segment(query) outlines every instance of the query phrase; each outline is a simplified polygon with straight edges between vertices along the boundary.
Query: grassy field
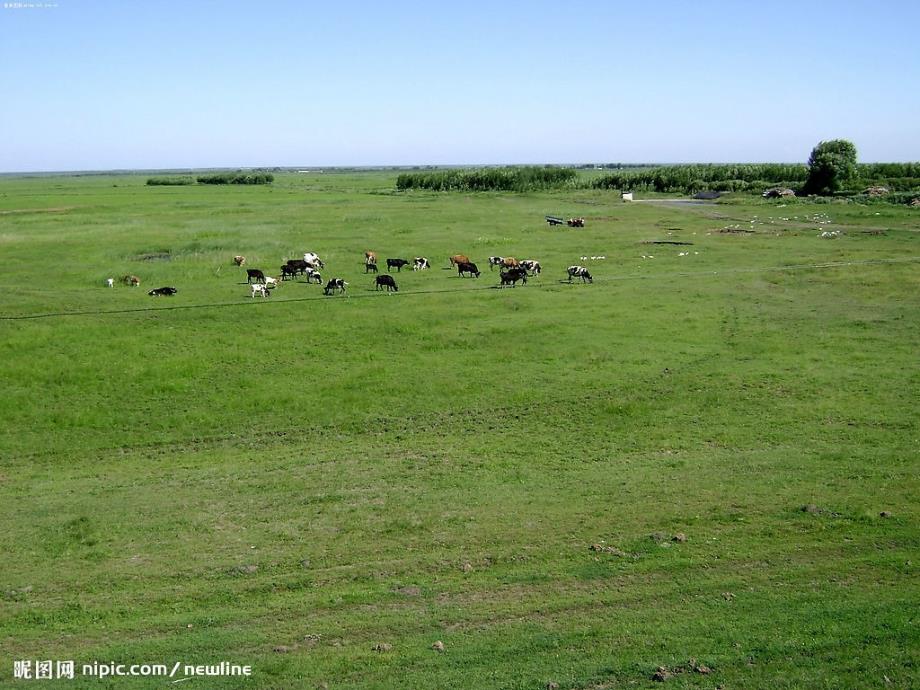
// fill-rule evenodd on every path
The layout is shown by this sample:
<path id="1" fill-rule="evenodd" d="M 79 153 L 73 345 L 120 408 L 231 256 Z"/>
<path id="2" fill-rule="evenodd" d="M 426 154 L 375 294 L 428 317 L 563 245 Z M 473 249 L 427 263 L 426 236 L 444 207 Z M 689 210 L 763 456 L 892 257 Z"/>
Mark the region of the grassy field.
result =
<path id="1" fill-rule="evenodd" d="M 93 679 L 79 673 L 85 663 L 250 664 L 251 678 L 191 678 L 188 688 L 906 688 L 920 685 L 918 414 L 920 331 L 920 210 L 738 199 L 714 205 L 681 204 L 662 198 L 624 204 L 611 192 L 589 191 L 531 194 L 396 194 L 393 173 L 278 175 L 272 187 L 145 187 L 145 175 L 0 178 L 0 254 L 3 258 L 0 337 L 0 687 L 157 688 L 184 677 Z M 286 282 L 270 300 L 250 299 L 244 272 L 230 263 L 235 253 L 269 274 L 309 249 L 327 261 L 325 274 L 350 281 L 348 297 L 323 297 L 321 286 Z M 399 294 L 376 293 L 361 264 L 367 248 L 384 257 L 428 256 L 432 271 L 398 273 Z M 539 259 L 545 271 L 526 285 L 500 291 L 488 255 Z M 75 680 L 13 680 L 13 661 L 76 660 Z M 446 269 L 450 254 L 468 253 L 484 272 L 478 281 Z M 592 285 L 565 282 L 565 266 L 584 262 L 596 277 Z M 549 228 L 544 214 L 586 217 L 585 229 Z M 103 286 L 126 273 L 141 277 L 141 288 Z M 177 286 L 175 298 L 147 297 L 148 288 Z"/>

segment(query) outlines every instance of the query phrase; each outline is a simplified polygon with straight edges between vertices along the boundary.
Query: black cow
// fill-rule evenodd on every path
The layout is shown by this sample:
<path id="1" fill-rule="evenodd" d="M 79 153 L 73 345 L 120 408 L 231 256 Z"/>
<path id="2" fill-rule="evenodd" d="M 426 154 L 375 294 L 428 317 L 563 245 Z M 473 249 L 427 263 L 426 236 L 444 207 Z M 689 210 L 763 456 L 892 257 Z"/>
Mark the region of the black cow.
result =
<path id="1" fill-rule="evenodd" d="M 297 272 L 297 268 L 289 264 L 286 264 L 280 267 L 282 282 L 288 277 L 293 279 L 296 278 Z"/>
<path id="2" fill-rule="evenodd" d="M 378 274 L 378 268 L 376 263 L 366 263 L 365 266 L 365 273 L 372 272 L 376 274 L 377 272 Z"/>
<path id="3" fill-rule="evenodd" d="M 380 290 L 382 287 L 386 287 L 387 292 L 394 291 L 398 292 L 398 287 L 394 279 L 389 275 L 378 275 L 376 278 L 376 290 Z"/>
<path id="4" fill-rule="evenodd" d="M 177 289 L 173 287 L 161 287 L 149 291 L 147 295 L 154 296 L 172 296 L 177 293 Z"/>
<path id="5" fill-rule="evenodd" d="M 527 273 L 525 269 L 521 268 L 513 268 L 508 271 L 503 271 L 500 273 L 501 283 L 501 288 L 509 284 L 513 287 L 515 287 L 518 280 L 525 284 L 527 283 Z"/>
<path id="6" fill-rule="evenodd" d="M 457 263 L 458 272 L 458 276 L 462 277 L 463 273 L 470 273 L 472 276 L 479 277 L 480 273 L 475 263 Z"/>
<path id="7" fill-rule="evenodd" d="M 247 284 L 250 284 L 254 278 L 257 283 L 265 284 L 265 275 L 261 270 L 257 269 L 247 269 Z"/>
<path id="8" fill-rule="evenodd" d="M 388 273 L 392 267 L 396 267 L 399 272 L 401 272 L 401 267 L 410 263 L 408 260 L 403 259 L 399 258 L 393 259 L 387 258 L 387 267 Z"/>
<path id="9" fill-rule="evenodd" d="M 295 275 L 297 273 L 304 274 L 308 268 L 312 268 L 312 266 L 306 261 L 302 259 L 291 259 L 287 261 L 287 265 L 291 267 L 295 270 Z"/>
<path id="10" fill-rule="evenodd" d="M 324 295 L 330 295 L 334 294 L 336 290 L 340 290 L 344 294 L 346 290 L 347 282 L 340 278 L 331 278 L 328 282 L 324 289 Z"/>

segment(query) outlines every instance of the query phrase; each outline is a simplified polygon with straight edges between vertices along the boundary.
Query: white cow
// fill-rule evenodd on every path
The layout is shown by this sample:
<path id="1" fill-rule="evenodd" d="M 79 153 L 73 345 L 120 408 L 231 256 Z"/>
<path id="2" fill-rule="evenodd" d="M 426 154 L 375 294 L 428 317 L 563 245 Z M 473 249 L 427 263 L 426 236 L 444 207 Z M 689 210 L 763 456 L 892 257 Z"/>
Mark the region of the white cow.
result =
<path id="1" fill-rule="evenodd" d="M 413 267 L 413 271 L 425 270 L 430 268 L 430 264 L 427 258 L 423 257 L 415 257 Z"/>
<path id="2" fill-rule="evenodd" d="M 266 276 L 265 280 L 265 284 L 267 288 L 271 289 L 277 287 L 278 283 L 277 279 L 273 277 Z"/>
<path id="3" fill-rule="evenodd" d="M 107 277 L 106 282 L 107 287 L 112 288 L 114 287 L 114 279 L 112 278 L 108 278 Z"/>
<path id="4" fill-rule="evenodd" d="M 303 260 L 309 264 L 313 266 L 317 266 L 321 268 L 325 267 L 324 263 L 319 257 L 316 253 L 310 252 L 306 252 L 303 256 Z"/>
<path id="5" fill-rule="evenodd" d="M 270 295 L 267 285 L 263 284 L 251 284 L 251 298 L 253 298 L 258 294 L 264 298 L 269 297 Z"/>

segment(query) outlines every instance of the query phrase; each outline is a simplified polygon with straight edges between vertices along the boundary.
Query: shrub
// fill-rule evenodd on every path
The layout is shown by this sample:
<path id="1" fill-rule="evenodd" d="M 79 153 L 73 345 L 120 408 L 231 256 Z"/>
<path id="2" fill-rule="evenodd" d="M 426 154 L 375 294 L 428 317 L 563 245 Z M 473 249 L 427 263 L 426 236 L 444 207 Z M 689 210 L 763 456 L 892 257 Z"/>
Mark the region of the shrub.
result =
<path id="1" fill-rule="evenodd" d="M 185 185 L 190 185 L 194 183 L 193 177 L 188 176 L 182 176 L 178 177 L 156 177 L 147 179 L 146 184 L 151 186 L 164 185 L 162 186 Z"/>
<path id="2" fill-rule="evenodd" d="M 808 162 L 808 177 L 805 184 L 804 191 L 809 194 L 815 194 L 826 195 L 841 191 L 845 186 L 855 181 L 857 177 L 857 153 L 855 145 L 848 141 L 840 139 L 820 142 L 811 152 Z"/>
<path id="3" fill-rule="evenodd" d="M 397 189 L 401 191 L 412 189 L 422 189 L 434 191 L 516 191 L 520 192 L 563 188 L 574 184 L 578 173 L 572 168 L 555 167 L 521 166 L 520 167 L 484 168 L 469 170 L 454 170 L 423 173 L 402 173 L 397 178 Z"/>
<path id="4" fill-rule="evenodd" d="M 237 172 L 235 173 L 221 173 L 206 175 L 201 175 L 197 177 L 197 181 L 202 184 L 269 184 L 273 182 L 274 176 L 270 173 L 248 173 Z"/>

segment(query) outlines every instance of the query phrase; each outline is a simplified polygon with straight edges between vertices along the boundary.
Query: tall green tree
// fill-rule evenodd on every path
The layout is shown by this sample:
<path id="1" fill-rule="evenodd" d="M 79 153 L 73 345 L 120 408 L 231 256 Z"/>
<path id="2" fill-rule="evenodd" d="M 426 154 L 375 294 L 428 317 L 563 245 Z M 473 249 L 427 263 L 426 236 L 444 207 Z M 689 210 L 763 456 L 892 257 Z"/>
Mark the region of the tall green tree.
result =
<path id="1" fill-rule="evenodd" d="M 808 175 L 804 191 L 809 194 L 828 195 L 840 190 L 857 177 L 857 153 L 855 145 L 849 141 L 841 139 L 820 142 L 812 151 L 808 161 Z"/>

